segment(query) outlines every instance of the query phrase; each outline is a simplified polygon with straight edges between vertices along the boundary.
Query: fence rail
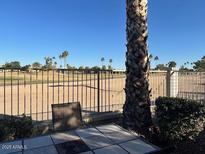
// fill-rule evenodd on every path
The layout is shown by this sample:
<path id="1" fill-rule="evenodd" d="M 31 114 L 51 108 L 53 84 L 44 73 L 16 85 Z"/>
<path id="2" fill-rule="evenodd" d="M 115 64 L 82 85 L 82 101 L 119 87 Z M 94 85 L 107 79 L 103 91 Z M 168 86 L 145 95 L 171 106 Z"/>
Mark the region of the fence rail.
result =
<path id="1" fill-rule="evenodd" d="M 51 104 L 56 104 L 79 101 L 82 108 L 83 114 L 114 111 L 121 110 L 125 101 L 125 94 L 124 90 L 125 84 L 125 71 L 99 70 L 90 70 L 68 69 L 54 69 L 48 70 L 38 69 L 34 69 L 27 71 L 20 69 L 8 69 L 0 68 L 0 115 L 12 115 L 19 116 L 23 114 L 30 115 L 33 120 L 39 121 L 51 119 Z M 149 80 L 151 90 L 151 98 L 153 105 L 156 98 L 162 96 L 178 97 L 197 100 L 198 101 L 205 101 L 205 72 L 165 71 L 150 71 Z"/>

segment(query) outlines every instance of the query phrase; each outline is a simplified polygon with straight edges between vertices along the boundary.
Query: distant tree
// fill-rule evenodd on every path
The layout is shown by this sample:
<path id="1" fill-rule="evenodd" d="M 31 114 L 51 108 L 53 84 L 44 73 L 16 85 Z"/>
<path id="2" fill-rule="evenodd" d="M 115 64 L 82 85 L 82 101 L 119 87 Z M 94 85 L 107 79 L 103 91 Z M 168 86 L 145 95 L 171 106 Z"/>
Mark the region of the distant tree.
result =
<path id="1" fill-rule="evenodd" d="M 183 65 L 179 68 L 179 71 L 193 71 L 193 69 L 190 69 L 186 67 Z"/>
<path id="2" fill-rule="evenodd" d="M 199 71 L 205 71 L 205 57 L 204 55 L 201 59 L 195 62 L 193 62 L 193 66 L 194 70 Z"/>
<path id="3" fill-rule="evenodd" d="M 79 69 L 82 70 L 84 69 L 84 66 L 80 66 Z"/>
<path id="4" fill-rule="evenodd" d="M 95 70 L 99 70 L 101 68 L 97 66 L 94 66 L 90 69 Z"/>
<path id="5" fill-rule="evenodd" d="M 43 66 L 38 62 L 34 62 L 32 65 L 32 68 L 39 69 Z"/>
<path id="6" fill-rule="evenodd" d="M 22 69 L 20 70 L 25 71 L 29 71 L 29 70 L 31 67 L 31 65 L 26 65 L 20 68 Z"/>
<path id="7" fill-rule="evenodd" d="M 169 68 L 173 68 L 177 66 L 175 65 L 177 65 L 175 61 L 170 61 L 169 63 L 168 61 L 168 66 Z"/>
<path id="8" fill-rule="evenodd" d="M 152 60 L 155 61 L 155 66 L 157 66 L 157 62 L 159 59 L 159 57 L 157 56 L 153 57 L 152 53 L 151 55 L 150 53 L 149 58 L 150 64 Z"/>
<path id="9" fill-rule="evenodd" d="M 50 57 L 44 57 L 45 63 L 46 64 L 42 67 L 48 69 L 52 69 L 53 67 L 53 59 Z"/>
<path id="10" fill-rule="evenodd" d="M 168 67 L 166 65 L 162 64 L 158 64 L 155 69 L 158 70 L 168 70 Z"/>
<path id="11" fill-rule="evenodd" d="M 105 58 L 104 57 L 101 58 L 102 67 L 102 69 L 104 64 Z"/>
<path id="12" fill-rule="evenodd" d="M 154 58 L 155 61 L 158 61 L 159 59 L 158 55 L 157 57 L 156 55 Z"/>
<path id="13" fill-rule="evenodd" d="M 67 57 L 69 56 L 69 52 L 65 50 L 61 55 L 61 56 L 64 60 L 64 68 L 66 68 L 67 64 Z"/>
<path id="14" fill-rule="evenodd" d="M 112 70 L 113 69 L 111 65 L 108 65 L 108 70 Z"/>
<path id="15" fill-rule="evenodd" d="M 72 66 L 67 64 L 67 69 L 78 69 L 74 66 Z"/>
<path id="16" fill-rule="evenodd" d="M 62 68 L 62 60 L 63 58 L 61 53 L 59 56 L 59 58 L 61 62 L 60 68 Z"/>
<path id="17" fill-rule="evenodd" d="M 18 61 L 11 61 L 13 62 L 8 62 L 4 64 L 6 65 L 3 65 L 3 67 L 9 69 L 7 68 L 12 69 L 12 68 L 15 69 L 13 68 L 20 69 L 21 67 L 20 62 Z"/>
<path id="18" fill-rule="evenodd" d="M 54 68 L 57 68 L 57 62 L 55 60 L 54 64 Z"/>
<path id="19" fill-rule="evenodd" d="M 159 57 L 157 56 L 154 57 L 155 65 L 157 66 L 159 59 Z"/>
<path id="20" fill-rule="evenodd" d="M 12 68 L 12 67 L 11 63 L 6 62 L 3 66 L 2 64 L 2 67 L 8 69 Z"/>
<path id="21" fill-rule="evenodd" d="M 110 70 L 112 70 L 112 64 L 113 60 L 111 59 L 109 59 L 109 63 L 108 68 Z"/>
<path id="22" fill-rule="evenodd" d="M 185 62 L 182 66 L 186 67 L 189 63 L 190 62 Z"/>
<path id="23" fill-rule="evenodd" d="M 86 66 L 85 69 L 90 69 L 90 67 L 88 66 Z"/>
<path id="24" fill-rule="evenodd" d="M 106 70 L 107 68 L 104 64 L 102 67 L 102 70 Z"/>
<path id="25" fill-rule="evenodd" d="M 153 55 L 151 53 L 149 56 L 149 60 L 152 60 L 153 59 Z"/>

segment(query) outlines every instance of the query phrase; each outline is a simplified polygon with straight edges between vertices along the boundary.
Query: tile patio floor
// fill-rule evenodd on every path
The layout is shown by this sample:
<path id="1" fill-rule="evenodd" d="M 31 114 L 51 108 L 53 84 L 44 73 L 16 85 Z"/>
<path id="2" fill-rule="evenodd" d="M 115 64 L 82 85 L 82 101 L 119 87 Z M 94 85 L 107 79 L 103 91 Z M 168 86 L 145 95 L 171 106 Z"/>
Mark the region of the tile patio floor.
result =
<path id="1" fill-rule="evenodd" d="M 117 125 L 113 124 L 108 124 L 110 125 L 105 125 L 94 127 L 83 129 L 78 129 L 74 131 L 61 132 L 49 135 L 10 142 L 0 143 L 0 154 L 23 154 L 21 153 L 30 154 L 78 154 L 76 153 L 85 154 L 142 154 L 151 152 L 159 150 L 159 148 L 145 141 L 141 138 L 134 134 L 125 130 Z M 25 151 L 21 151 L 22 147 L 25 147 Z"/>

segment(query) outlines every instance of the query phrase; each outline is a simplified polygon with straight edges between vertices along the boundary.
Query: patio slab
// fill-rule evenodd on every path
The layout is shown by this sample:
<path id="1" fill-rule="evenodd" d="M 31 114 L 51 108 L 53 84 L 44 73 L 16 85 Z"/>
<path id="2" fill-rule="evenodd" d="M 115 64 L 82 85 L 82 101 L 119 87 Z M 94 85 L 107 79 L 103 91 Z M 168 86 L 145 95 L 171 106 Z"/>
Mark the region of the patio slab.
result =
<path id="1" fill-rule="evenodd" d="M 42 154 L 46 153 L 53 154 L 129 154 L 143 154 L 155 151 L 161 149 L 159 148 L 145 141 L 145 140 L 130 132 L 125 130 L 122 128 L 115 125 L 109 124 L 109 125 L 93 127 L 84 129 L 79 129 L 74 131 L 70 131 L 60 132 L 53 134 L 49 135 L 26 139 L 24 141 L 25 154 Z M 0 154 L 21 154 L 22 148 L 23 148 L 22 144 L 22 140 L 18 140 L 11 142 L 5 142 L 0 144 Z M 2 145 L 4 146 L 2 149 Z"/>
<path id="2" fill-rule="evenodd" d="M 109 146 L 101 149 L 98 149 L 94 151 L 95 153 L 96 154 L 128 154 L 128 152 L 127 152 L 119 146 L 117 145 L 111 145 L 113 146 Z"/>
<path id="3" fill-rule="evenodd" d="M 89 149 L 94 149 L 101 148 L 107 146 L 112 145 L 111 139 L 110 141 L 108 138 L 107 138 L 102 134 L 100 135 L 98 135 L 90 136 L 86 138 L 82 138 L 82 140 L 91 148 Z"/>
<path id="4" fill-rule="evenodd" d="M 100 135 L 101 134 L 97 129 L 93 128 L 88 128 L 86 129 L 79 129 L 75 131 L 79 136 L 84 138 L 89 137 L 95 135 Z"/>
<path id="5" fill-rule="evenodd" d="M 57 150 L 56 149 L 53 145 L 45 147 L 44 147 L 28 150 L 24 151 L 24 154 L 58 154 Z"/>
<path id="6" fill-rule="evenodd" d="M 10 153 L 19 152 L 22 150 L 22 141 L 20 140 L 16 141 L 2 143 L 0 145 L 0 154 L 6 154 Z"/>
<path id="7" fill-rule="evenodd" d="M 28 149 L 32 149 L 36 148 L 43 147 L 51 145 L 53 145 L 53 143 L 50 136 L 40 136 L 42 137 L 38 137 L 27 139 L 24 140 L 24 146 Z"/>
<path id="8" fill-rule="evenodd" d="M 63 143 L 66 142 L 74 140 L 78 140 L 81 138 L 78 136 L 77 135 L 74 131 L 68 131 L 70 132 L 66 132 L 56 133 L 52 135 L 51 136 L 52 139 L 55 144 Z"/>
<path id="9" fill-rule="evenodd" d="M 157 150 L 157 149 L 150 145 L 139 139 L 134 140 L 130 141 L 120 144 L 120 146 L 130 153 L 133 154 L 143 154 Z"/>
<path id="10" fill-rule="evenodd" d="M 73 140 L 75 141 L 71 141 L 55 145 L 57 150 L 59 153 L 60 154 L 75 154 L 85 152 L 90 151 L 90 148 L 81 140 Z"/>
<path id="11" fill-rule="evenodd" d="M 103 125 L 95 127 L 103 133 L 108 133 L 117 131 L 121 131 L 123 130 L 119 127 L 115 125 L 111 124 L 107 125 Z"/>
<path id="12" fill-rule="evenodd" d="M 132 140 L 137 138 L 138 137 L 134 135 L 129 133 L 122 130 L 122 131 L 117 132 L 113 132 L 105 133 L 105 136 L 109 138 L 113 143 L 121 143 L 127 141 Z"/>

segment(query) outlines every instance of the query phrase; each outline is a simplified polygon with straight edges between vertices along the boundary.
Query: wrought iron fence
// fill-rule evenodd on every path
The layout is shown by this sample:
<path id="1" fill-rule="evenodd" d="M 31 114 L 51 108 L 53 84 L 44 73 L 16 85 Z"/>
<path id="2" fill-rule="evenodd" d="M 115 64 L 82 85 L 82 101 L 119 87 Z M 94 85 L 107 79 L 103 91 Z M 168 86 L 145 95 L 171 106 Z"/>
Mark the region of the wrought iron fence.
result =
<path id="1" fill-rule="evenodd" d="M 125 71 L 99 70 L 90 70 L 68 69 L 55 69 L 49 70 L 37 69 L 33 69 L 26 71 L 19 69 L 8 69 L 0 68 L 0 115 L 12 115 L 19 116 L 23 114 L 31 116 L 33 120 L 41 121 L 51 119 L 51 104 L 57 104 L 71 102 L 80 102 L 82 108 L 83 114 L 86 114 L 121 110 L 125 101 L 125 94 L 124 90 L 125 84 Z M 151 100 L 153 105 L 156 98 L 160 96 L 183 97 L 181 98 L 193 99 L 199 101 L 205 101 L 205 72 L 166 71 L 150 71 L 149 80 L 151 91 Z"/>
<path id="2" fill-rule="evenodd" d="M 155 101 L 159 96 L 167 96 L 167 79 L 168 79 L 167 75 L 167 71 L 159 71 L 151 70 L 149 74 L 149 84 L 151 91 L 151 102 L 153 106 Z"/>
<path id="3" fill-rule="evenodd" d="M 189 99 L 196 100 L 196 101 L 205 102 L 205 72 L 201 72 L 187 71 L 179 71 L 178 74 L 178 97 Z"/>
<path id="4" fill-rule="evenodd" d="M 0 101 L 1 105 L 0 110 L 0 114 L 7 115 L 12 115 L 19 116 L 23 114 L 31 116 L 33 120 L 41 121 L 51 119 L 51 104 L 56 104 L 70 102 L 80 102 L 82 108 L 83 114 L 89 113 L 113 111 L 122 109 L 122 107 L 125 98 L 124 93 L 125 76 L 124 72 L 107 70 L 89 70 L 67 69 L 55 69 L 49 70 L 37 69 L 33 69 L 28 71 L 24 71 L 20 69 L 8 69 L 0 68 Z"/>

